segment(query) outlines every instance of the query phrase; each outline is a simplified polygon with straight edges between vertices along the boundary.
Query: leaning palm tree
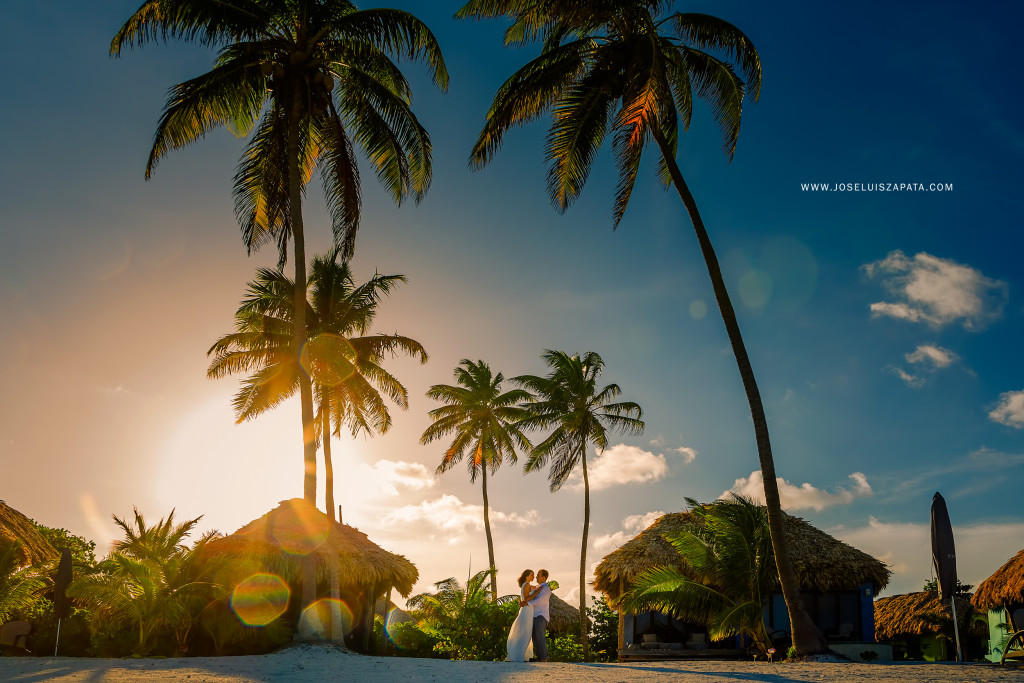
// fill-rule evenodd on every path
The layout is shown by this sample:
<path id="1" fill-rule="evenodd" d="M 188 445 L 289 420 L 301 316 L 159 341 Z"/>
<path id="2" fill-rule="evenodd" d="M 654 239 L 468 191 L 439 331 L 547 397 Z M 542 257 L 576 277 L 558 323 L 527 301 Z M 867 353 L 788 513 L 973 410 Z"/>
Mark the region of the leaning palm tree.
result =
<path id="1" fill-rule="evenodd" d="M 586 608 L 586 560 L 590 515 L 590 491 L 586 452 L 589 445 L 593 444 L 599 453 L 608 447 L 608 429 L 634 435 L 643 433 L 642 408 L 635 402 L 612 402 L 622 392 L 616 383 L 598 389 L 597 382 L 604 368 L 604 362 L 597 353 L 588 352 L 580 356 L 547 349 L 541 356 L 551 370 L 545 377 L 525 375 L 513 379 L 531 393 L 531 401 L 524 405 L 529 414 L 519 425 L 528 429 L 552 429 L 550 435 L 531 450 L 524 472 L 535 471 L 551 463 L 548 475 L 551 492 L 558 491 L 578 467 L 581 471 L 584 490 L 584 518 L 580 564 L 580 632 L 585 662 L 589 657 Z"/>
<path id="2" fill-rule="evenodd" d="M 552 112 L 545 153 L 549 163 L 547 181 L 550 198 L 558 211 L 565 211 L 583 189 L 599 150 L 610 131 L 619 180 L 613 206 L 613 228 L 618 226 L 629 203 L 645 146 L 652 141 L 657 146 L 659 178 L 676 188 L 694 228 L 745 389 L 753 421 L 772 539 L 784 596 L 793 627 L 794 644 L 801 654 L 825 648 L 825 641 L 801 605 L 798 585 L 783 532 L 783 519 L 766 417 L 751 365 L 713 246 L 676 159 L 679 132 L 689 128 L 695 99 L 705 99 L 721 131 L 726 154 L 732 159 L 738 139 L 743 101 L 748 94 L 756 101 L 761 88 L 761 63 L 751 40 L 734 25 L 709 15 L 693 13 L 660 14 L 673 4 L 666 0 L 471 0 L 455 15 L 461 18 L 509 17 L 514 21 L 505 34 L 506 44 L 518 45 L 542 39 L 542 54 L 517 71 L 499 88 L 470 158 L 475 168 L 485 166 L 500 148 L 506 131 Z"/>
<path id="3" fill-rule="evenodd" d="M 707 624 L 709 636 L 715 641 L 734 635 L 748 635 L 763 655 L 771 646 L 764 620 L 764 606 L 770 597 L 775 566 L 765 508 L 744 497 L 736 496 L 703 506 L 691 498 L 686 499 L 690 509 L 686 528 L 666 536 L 688 568 L 688 573 L 671 566 L 645 570 L 633 583 L 633 589 L 624 596 L 623 609 L 632 612 L 655 610 L 688 620 Z"/>
<path id="4" fill-rule="evenodd" d="M 249 252 L 276 242 L 283 267 L 289 240 L 293 244 L 294 288 L 293 350 L 298 353 L 306 339 L 305 311 L 306 263 L 304 227 L 301 208 L 304 188 L 316 169 L 320 169 L 335 239 L 346 258 L 352 255 L 360 211 L 360 180 L 354 148 L 360 147 L 384 186 L 398 203 L 411 194 L 419 202 L 431 180 L 431 148 L 429 136 L 410 109 L 411 87 L 391 57 L 425 59 L 437 86 L 447 88 L 448 75 L 439 46 L 428 28 L 410 13 L 389 9 L 358 10 L 350 0 L 231 0 L 146 0 L 114 37 L 110 52 L 118 56 L 124 48 L 159 41 L 180 40 L 220 48 L 213 70 L 172 87 L 158 126 L 146 169 L 147 179 L 167 152 L 188 145 L 217 127 L 226 127 L 242 137 L 255 130 L 235 174 L 235 208 Z M 305 500 L 315 504 L 316 483 L 313 394 L 308 376 L 298 375 L 302 421 Z"/>
<path id="5" fill-rule="evenodd" d="M 220 337 L 207 353 L 214 356 L 207 373 L 214 379 L 238 372 L 252 372 L 232 400 L 239 423 L 258 416 L 295 394 L 302 376 L 311 377 L 319 405 L 315 436 L 324 441 L 327 513 L 333 518 L 335 507 L 330 437 L 345 425 L 353 435 L 384 433 L 391 427 L 391 417 L 385 397 L 404 409 L 409 406 L 406 388 L 380 364 L 387 354 L 406 353 L 426 362 L 428 356 L 419 341 L 397 334 L 366 334 L 375 317 L 381 300 L 406 278 L 401 275 L 375 275 L 366 282 L 356 285 L 347 262 L 339 262 L 339 249 L 313 259 L 307 288 L 309 300 L 304 308 L 308 341 L 298 354 L 293 347 L 294 283 L 280 271 L 260 269 L 236 314 L 236 331 Z"/>
<path id="6" fill-rule="evenodd" d="M 497 602 L 497 585 L 493 542 L 489 518 L 489 507 L 487 487 L 487 470 L 493 475 L 501 466 L 506 458 L 513 464 L 517 462 L 516 449 L 530 449 L 531 444 L 516 422 L 526 417 L 527 413 L 519 404 L 528 399 L 530 394 L 520 389 L 502 392 L 500 387 L 505 377 L 500 372 L 495 375 L 483 360 L 475 361 L 464 359 L 454 371 L 457 386 L 441 384 L 432 386 L 427 393 L 428 397 L 444 402 L 445 406 L 432 410 L 429 414 L 433 421 L 421 436 L 421 444 L 427 444 L 453 433 L 454 438 L 445 452 L 441 463 L 436 470 L 437 475 L 446 472 L 469 454 L 468 465 L 471 484 L 480 475 L 482 488 L 484 525 L 488 551 L 491 582 L 491 600 Z"/>

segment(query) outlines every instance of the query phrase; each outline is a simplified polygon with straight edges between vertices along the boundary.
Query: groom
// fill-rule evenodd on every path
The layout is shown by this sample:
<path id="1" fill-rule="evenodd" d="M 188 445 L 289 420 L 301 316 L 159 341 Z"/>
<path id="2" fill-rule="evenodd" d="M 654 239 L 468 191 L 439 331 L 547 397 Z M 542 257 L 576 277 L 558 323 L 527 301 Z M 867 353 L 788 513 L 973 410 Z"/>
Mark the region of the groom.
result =
<path id="1" fill-rule="evenodd" d="M 546 631 L 550 618 L 549 605 L 551 593 L 551 589 L 547 582 L 549 574 L 546 569 L 540 569 L 536 574 L 541 590 L 527 604 L 534 606 L 534 617 L 532 639 L 533 649 L 535 656 L 535 661 L 542 662 L 548 662 L 548 652 L 546 640 Z"/>

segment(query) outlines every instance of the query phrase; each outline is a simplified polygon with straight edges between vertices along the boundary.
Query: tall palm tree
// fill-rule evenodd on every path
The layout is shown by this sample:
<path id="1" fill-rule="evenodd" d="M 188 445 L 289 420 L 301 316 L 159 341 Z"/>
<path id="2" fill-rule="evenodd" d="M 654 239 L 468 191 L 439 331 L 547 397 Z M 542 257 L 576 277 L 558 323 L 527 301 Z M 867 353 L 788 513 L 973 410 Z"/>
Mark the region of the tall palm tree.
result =
<path id="1" fill-rule="evenodd" d="M 408 407 L 408 393 L 404 386 L 380 365 L 387 354 L 406 353 L 426 362 L 428 356 L 419 341 L 397 334 L 366 334 L 376 315 L 380 301 L 406 278 L 401 275 L 375 275 L 366 282 L 357 286 L 347 262 L 339 262 L 340 250 L 336 248 L 327 254 L 313 258 L 307 288 L 309 301 L 304 307 L 308 341 L 298 354 L 293 347 L 294 283 L 280 271 L 260 269 L 255 280 L 248 285 L 247 295 L 236 313 L 236 331 L 220 337 L 207 353 L 214 356 L 207 372 L 211 378 L 251 371 L 233 401 L 238 422 L 253 419 L 295 394 L 302 376 L 311 376 L 319 406 L 315 436 L 324 441 L 327 513 L 333 518 L 335 508 L 330 436 L 346 426 L 354 436 L 364 432 L 369 435 L 387 432 L 392 423 L 385 396 L 404 409 Z"/>
<path id="2" fill-rule="evenodd" d="M 516 449 L 530 449 L 531 443 L 515 423 L 527 416 L 526 411 L 518 405 L 529 398 L 528 392 L 518 389 L 502 393 L 501 387 L 504 377 L 500 372 L 495 375 L 483 360 L 475 361 L 463 359 L 453 372 L 457 386 L 441 384 L 432 386 L 427 393 L 427 397 L 444 402 L 445 406 L 432 410 L 429 414 L 433 421 L 421 436 L 421 444 L 427 444 L 449 434 L 455 434 L 435 472 L 440 475 L 460 462 L 469 453 L 468 466 L 471 484 L 480 474 L 483 499 L 484 525 L 488 550 L 492 600 L 497 601 L 497 586 L 492 534 L 489 519 L 489 506 L 487 488 L 487 470 L 493 474 L 500 468 L 506 457 L 512 465 L 517 463 Z"/>
<path id="3" fill-rule="evenodd" d="M 543 40 L 542 54 L 514 73 L 498 90 L 471 155 L 471 164 L 481 168 L 495 156 L 508 129 L 553 113 L 545 150 L 548 165 L 547 188 L 555 208 L 564 212 L 581 192 L 600 148 L 610 131 L 619 180 L 613 206 L 613 228 L 618 226 L 629 203 L 645 146 L 652 141 L 657 146 L 659 179 L 675 187 L 693 225 L 740 373 L 752 416 L 774 550 L 797 649 L 801 654 L 826 648 L 824 639 L 801 605 L 798 585 L 783 531 L 782 512 L 767 422 L 755 378 L 712 243 L 676 159 L 679 132 L 689 128 L 695 98 L 705 99 L 723 136 L 724 150 L 731 160 L 737 144 L 744 97 L 759 98 L 762 66 L 751 40 L 735 26 L 711 15 L 678 12 L 662 15 L 673 3 L 665 0 L 470 0 L 455 16 L 462 18 L 509 17 L 514 21 L 505 34 L 506 45 Z"/>
<path id="4" fill-rule="evenodd" d="M 410 109 L 411 87 L 390 57 L 425 59 L 435 83 L 444 90 L 449 79 L 439 46 L 428 28 L 411 14 L 393 9 L 358 10 L 350 0 L 146 0 L 114 37 L 110 50 L 116 57 L 126 47 L 173 39 L 217 47 L 220 51 L 213 70 L 172 87 L 158 126 L 145 172 L 148 179 L 163 155 L 197 140 L 216 127 L 226 127 L 242 137 L 255 130 L 235 174 L 235 208 L 249 252 L 275 241 L 283 268 L 289 240 L 293 243 L 294 291 L 293 349 L 297 354 L 305 341 L 306 254 L 301 205 L 305 186 L 315 169 L 320 169 L 335 239 L 346 258 L 352 255 L 360 211 L 360 180 L 355 153 L 357 144 L 396 203 L 411 195 L 419 202 L 431 180 L 431 148 L 429 136 Z M 298 374 L 302 421 L 305 500 L 315 503 L 316 482 L 313 395 L 309 377 Z"/>
<path id="5" fill-rule="evenodd" d="M 660 567 L 646 570 L 633 583 L 633 588 L 625 597 L 623 608 L 632 612 L 654 609 L 685 619 L 707 624 L 709 636 L 716 641 L 734 635 L 749 635 L 762 654 L 771 646 L 764 620 L 764 606 L 770 597 L 775 566 L 765 508 L 744 497 L 736 496 L 703 506 L 693 499 L 686 498 L 690 509 L 690 522 L 683 530 L 666 535 L 689 569 L 692 577 L 674 567 Z"/>
<path id="6" fill-rule="evenodd" d="M 599 453 L 608 447 L 608 429 L 634 435 L 643 433 L 642 408 L 635 402 L 612 402 L 622 392 L 616 383 L 600 388 L 596 384 L 604 368 L 604 362 L 598 354 L 589 351 L 582 355 L 570 355 L 561 351 L 546 350 L 541 356 L 551 371 L 545 377 L 526 375 L 517 377 L 513 380 L 531 392 L 531 401 L 524 406 L 530 415 L 519 423 L 524 428 L 553 430 L 544 440 L 532 448 L 524 471 L 531 472 L 551 464 L 548 474 L 551 492 L 557 491 L 569 478 L 578 466 L 581 470 L 584 488 L 584 518 L 580 564 L 580 632 L 585 661 L 589 659 L 586 607 L 586 560 L 590 515 L 590 492 L 586 453 L 588 446 L 593 444 Z"/>

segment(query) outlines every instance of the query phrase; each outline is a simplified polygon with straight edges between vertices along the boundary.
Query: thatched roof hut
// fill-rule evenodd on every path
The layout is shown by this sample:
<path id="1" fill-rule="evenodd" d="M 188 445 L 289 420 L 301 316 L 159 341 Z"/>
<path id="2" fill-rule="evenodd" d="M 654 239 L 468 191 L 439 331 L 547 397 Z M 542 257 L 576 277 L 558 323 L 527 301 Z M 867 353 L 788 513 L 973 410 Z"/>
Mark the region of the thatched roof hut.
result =
<path id="1" fill-rule="evenodd" d="M 572 632 L 578 632 L 580 615 L 579 609 L 569 604 L 552 592 L 550 596 L 549 607 L 550 616 L 549 627 L 550 630 L 557 633 Z M 588 627 L 590 621 L 588 617 Z"/>
<path id="2" fill-rule="evenodd" d="M 880 641 L 886 641 L 908 636 L 923 636 L 936 635 L 948 631 L 953 623 L 949 602 L 939 600 L 937 592 L 925 591 L 881 598 L 875 601 L 875 638 Z M 983 634 L 987 631 L 985 625 L 973 620 L 972 616 L 974 612 L 969 601 L 956 597 L 957 614 L 961 629 L 977 634 Z"/>
<path id="3" fill-rule="evenodd" d="M 324 513 L 303 499 L 296 498 L 279 503 L 278 507 L 246 525 L 233 534 L 210 541 L 207 547 L 210 554 L 224 554 L 253 560 L 265 569 L 289 579 L 297 579 L 301 574 L 302 557 L 312 556 L 315 562 L 318 582 L 330 579 L 332 565 L 337 568 L 344 585 L 373 586 L 392 586 L 407 597 L 419 576 L 416 567 L 403 556 L 388 552 L 369 540 L 367 536 L 353 527 L 333 521 Z"/>
<path id="4" fill-rule="evenodd" d="M 974 606 L 981 610 L 990 610 L 1012 605 L 1024 603 L 1024 548 L 993 574 L 979 585 L 971 601 Z"/>
<path id="5" fill-rule="evenodd" d="M 60 555 L 37 530 L 31 520 L 24 515 L 0 500 L 0 543 L 18 542 L 19 546 L 16 551 L 19 564 L 23 566 L 40 563 L 47 560 L 58 559 Z"/>
<path id="6" fill-rule="evenodd" d="M 883 562 L 819 530 L 801 518 L 783 513 L 786 534 L 793 563 L 801 588 L 813 590 L 855 589 L 868 581 L 872 584 L 876 593 L 887 585 L 891 572 Z M 688 568 L 672 545 L 664 539 L 664 534 L 682 529 L 691 519 L 689 512 L 663 514 L 655 523 L 618 549 L 605 557 L 595 571 L 594 588 L 605 593 L 611 606 L 616 606 L 621 593 L 629 589 L 635 578 L 649 568 L 673 566 L 686 573 Z"/>

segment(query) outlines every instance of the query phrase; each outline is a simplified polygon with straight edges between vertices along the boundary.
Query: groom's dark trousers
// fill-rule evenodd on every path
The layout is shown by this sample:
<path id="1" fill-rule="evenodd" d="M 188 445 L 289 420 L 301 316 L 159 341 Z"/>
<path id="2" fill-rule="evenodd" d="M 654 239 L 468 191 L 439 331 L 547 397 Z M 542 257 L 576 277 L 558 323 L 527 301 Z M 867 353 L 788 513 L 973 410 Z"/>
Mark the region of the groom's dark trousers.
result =
<path id="1" fill-rule="evenodd" d="M 546 640 L 546 633 L 548 622 L 543 616 L 535 616 L 533 623 L 532 641 L 535 660 L 548 660 L 548 650 Z"/>

